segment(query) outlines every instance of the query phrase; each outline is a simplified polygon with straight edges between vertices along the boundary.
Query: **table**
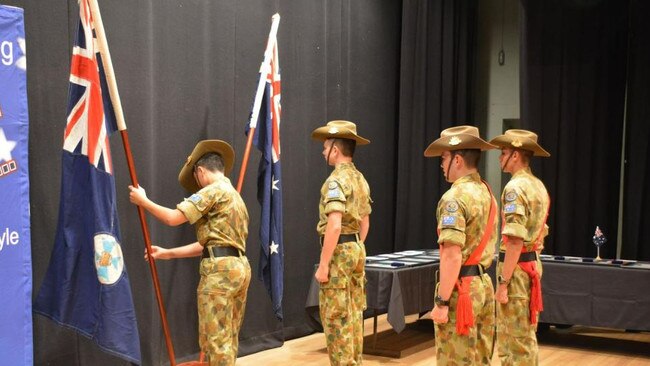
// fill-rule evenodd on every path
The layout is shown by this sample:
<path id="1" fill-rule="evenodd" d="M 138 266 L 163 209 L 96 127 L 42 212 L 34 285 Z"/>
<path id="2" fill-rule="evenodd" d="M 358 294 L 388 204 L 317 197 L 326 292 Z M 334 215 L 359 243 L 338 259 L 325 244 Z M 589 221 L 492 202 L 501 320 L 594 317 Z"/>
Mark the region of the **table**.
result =
<path id="1" fill-rule="evenodd" d="M 540 315 L 540 322 L 555 324 L 577 325 L 646 331 L 650 331 L 650 265 L 643 263 L 626 266 L 591 263 L 585 264 L 576 260 L 543 260 L 544 270 L 542 280 L 544 310 Z"/>
<path id="2" fill-rule="evenodd" d="M 544 310 L 539 317 L 542 323 L 576 325 L 646 331 L 650 331 L 650 263 L 635 263 L 624 261 L 625 265 L 614 264 L 606 262 L 592 262 L 587 258 L 542 256 L 544 270 L 542 280 Z M 429 264 L 396 269 L 366 268 L 368 309 L 363 318 L 375 317 L 379 314 L 387 313 L 389 323 L 398 334 L 405 329 L 405 315 L 422 314 L 432 309 L 435 286 L 435 273 L 439 267 L 439 262 Z M 319 286 L 313 277 L 306 303 L 308 320 L 314 329 L 321 330 L 318 312 L 318 296 Z M 495 281 L 496 260 L 487 272 Z"/>
<path id="3" fill-rule="evenodd" d="M 387 320 L 394 330 L 399 333 L 405 328 L 405 315 L 423 313 L 433 309 L 433 295 L 435 288 L 435 273 L 439 267 L 439 260 L 431 263 L 417 266 L 391 269 L 376 268 L 366 267 L 366 273 L 367 283 L 366 287 L 367 297 L 367 309 L 365 317 L 386 313 L 388 314 Z M 305 307 L 308 316 L 308 320 L 314 329 L 321 330 L 318 309 L 318 299 L 319 285 L 313 275 Z"/>

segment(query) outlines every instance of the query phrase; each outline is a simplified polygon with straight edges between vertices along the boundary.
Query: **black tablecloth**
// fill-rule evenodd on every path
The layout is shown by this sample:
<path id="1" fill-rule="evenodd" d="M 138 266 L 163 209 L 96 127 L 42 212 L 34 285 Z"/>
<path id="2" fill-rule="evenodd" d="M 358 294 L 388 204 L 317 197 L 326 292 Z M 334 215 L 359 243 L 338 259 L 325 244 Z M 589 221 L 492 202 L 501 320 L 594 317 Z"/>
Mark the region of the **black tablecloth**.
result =
<path id="1" fill-rule="evenodd" d="M 566 263 L 558 261 L 543 261 L 544 268 L 542 280 L 544 310 L 540 316 L 540 322 L 650 331 L 650 270 L 595 264 L 582 264 Z"/>
<path id="2" fill-rule="evenodd" d="M 438 263 L 412 267 L 393 269 L 366 268 L 367 286 L 367 309 L 366 316 L 372 315 L 376 312 L 389 314 L 387 319 L 395 331 L 400 332 L 405 328 L 405 315 L 414 314 L 429 311 L 433 306 L 433 295 L 435 288 L 435 272 L 439 267 Z M 309 321 L 315 329 L 320 329 L 320 323 L 318 313 L 318 297 L 319 285 L 313 276 L 306 304 L 306 309 Z"/>
<path id="3" fill-rule="evenodd" d="M 546 323 L 591 326 L 650 331 L 650 265 L 624 266 L 556 260 L 543 260 L 544 269 L 542 280 L 544 309 L 539 320 Z M 435 288 L 435 272 L 439 267 L 439 263 L 395 269 L 366 268 L 368 310 L 365 317 L 379 313 L 387 313 L 389 322 L 395 331 L 400 332 L 405 328 L 405 315 L 422 313 L 430 310 L 433 306 L 433 296 Z M 318 314 L 318 294 L 319 286 L 313 277 L 306 303 L 308 318 L 314 329 L 321 329 Z M 488 271 L 494 280 L 496 260 Z"/>

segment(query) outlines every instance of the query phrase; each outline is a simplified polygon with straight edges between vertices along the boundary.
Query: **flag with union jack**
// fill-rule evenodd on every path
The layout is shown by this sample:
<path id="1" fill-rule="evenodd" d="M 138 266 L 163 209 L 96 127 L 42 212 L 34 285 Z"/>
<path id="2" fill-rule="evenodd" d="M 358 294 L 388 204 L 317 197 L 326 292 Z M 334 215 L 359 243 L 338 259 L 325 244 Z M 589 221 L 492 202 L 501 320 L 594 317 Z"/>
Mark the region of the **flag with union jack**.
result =
<path id="1" fill-rule="evenodd" d="M 117 128 L 94 32 L 93 20 L 87 0 L 81 0 L 80 5 L 80 21 L 71 60 L 67 123 L 64 134 L 62 157 L 62 175 L 58 227 L 49 266 L 34 305 L 34 311 L 91 339 L 103 350 L 128 361 L 139 364 L 141 359 L 139 337 L 129 280 L 123 258 L 115 195 L 115 185 L 108 138 Z"/>
<path id="2" fill-rule="evenodd" d="M 281 113 L 280 94 L 281 84 L 279 66 L 277 40 L 272 40 L 274 45 L 269 68 L 261 70 L 260 77 L 266 79 L 266 83 L 259 114 L 258 119 L 250 122 L 246 129 L 247 135 L 251 128 L 256 128 L 253 143 L 262 153 L 258 170 L 258 200 L 261 206 L 261 213 L 259 237 L 261 246 L 258 270 L 258 277 L 264 284 L 271 298 L 274 314 L 282 320 L 283 274 L 283 261 L 284 257 L 282 213 L 282 183 L 280 157 L 280 123 Z"/>

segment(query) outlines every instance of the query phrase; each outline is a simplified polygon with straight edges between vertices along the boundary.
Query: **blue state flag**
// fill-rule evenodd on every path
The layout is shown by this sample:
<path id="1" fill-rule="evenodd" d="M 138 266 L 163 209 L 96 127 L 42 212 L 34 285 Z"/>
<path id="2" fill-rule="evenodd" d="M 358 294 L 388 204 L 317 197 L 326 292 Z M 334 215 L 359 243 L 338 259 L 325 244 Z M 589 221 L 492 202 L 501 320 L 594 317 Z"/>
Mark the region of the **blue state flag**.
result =
<path id="1" fill-rule="evenodd" d="M 115 194 L 115 183 L 110 151 L 109 137 L 117 128 L 99 54 L 95 47 L 93 21 L 87 1 L 80 1 L 80 22 L 71 62 L 67 124 L 65 129 L 62 157 L 62 177 L 58 226 L 49 266 L 34 305 L 34 311 L 93 340 L 101 349 L 131 362 L 140 364 L 141 357 L 139 337 L 129 279 L 123 259 Z"/>
<path id="2" fill-rule="evenodd" d="M 259 234 L 261 247 L 258 271 L 258 277 L 264 284 L 271 298 L 274 312 L 279 319 L 283 318 L 282 309 L 283 287 L 283 267 L 284 257 L 282 213 L 282 184 L 280 154 L 280 119 L 281 115 L 280 94 L 281 88 L 278 59 L 277 41 L 275 41 L 269 70 L 260 74 L 260 78 L 266 78 L 266 84 L 258 119 L 247 126 L 247 134 L 251 127 L 256 127 L 253 143 L 262 153 L 258 170 L 258 191 L 257 195 L 261 208 L 260 230 Z"/>

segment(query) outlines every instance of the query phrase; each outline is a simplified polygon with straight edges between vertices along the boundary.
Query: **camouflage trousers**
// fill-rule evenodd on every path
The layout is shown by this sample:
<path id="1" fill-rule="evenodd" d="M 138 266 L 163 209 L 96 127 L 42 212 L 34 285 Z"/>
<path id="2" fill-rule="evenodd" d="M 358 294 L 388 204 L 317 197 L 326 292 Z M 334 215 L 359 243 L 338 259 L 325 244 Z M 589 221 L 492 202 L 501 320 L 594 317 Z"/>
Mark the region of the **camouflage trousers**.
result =
<path id="1" fill-rule="evenodd" d="M 319 298 L 319 313 L 324 330 L 329 357 L 331 365 L 339 365 L 346 366 L 362 364 L 363 339 L 363 311 L 366 307 L 365 280 L 365 248 L 363 244 L 354 242 L 350 242 L 337 245 L 331 260 L 329 270 L 329 281 L 320 285 Z"/>
<path id="2" fill-rule="evenodd" d="M 449 314 L 449 321 L 445 324 L 435 324 L 436 360 L 438 366 L 473 365 L 489 365 L 493 354 L 495 331 L 495 301 L 493 284 L 488 274 L 472 277 L 470 294 L 474 319 L 474 326 L 470 328 L 469 335 L 460 335 L 456 333 L 456 306 L 458 299 L 458 293 L 455 289 L 450 297 Z"/>
<path id="3" fill-rule="evenodd" d="M 497 304 L 497 336 L 498 352 L 501 364 L 505 366 L 518 365 L 524 366 L 533 365 L 538 365 L 538 347 L 536 335 L 536 325 L 531 325 L 529 309 L 530 293 L 530 280 L 528 275 L 516 265 L 508 287 L 508 304 Z M 537 267 L 541 277 L 542 272 L 541 261 L 537 260 Z M 497 273 L 501 273 L 503 263 L 499 263 Z"/>
<path id="4" fill-rule="evenodd" d="M 249 263 L 245 256 L 237 257 L 231 257 L 206 258 L 201 260 L 200 269 L 201 278 L 197 290 L 197 298 L 199 325 L 199 341 L 200 349 L 206 354 L 210 366 L 216 366 L 235 365 L 238 349 L 238 336 L 242 324 L 247 298 L 247 291 L 251 277 L 251 271 Z"/>

